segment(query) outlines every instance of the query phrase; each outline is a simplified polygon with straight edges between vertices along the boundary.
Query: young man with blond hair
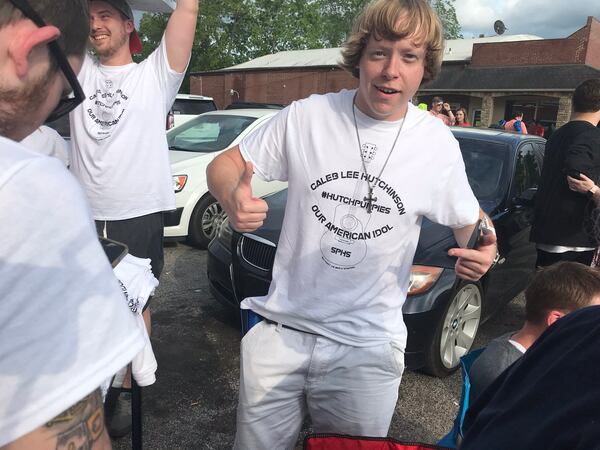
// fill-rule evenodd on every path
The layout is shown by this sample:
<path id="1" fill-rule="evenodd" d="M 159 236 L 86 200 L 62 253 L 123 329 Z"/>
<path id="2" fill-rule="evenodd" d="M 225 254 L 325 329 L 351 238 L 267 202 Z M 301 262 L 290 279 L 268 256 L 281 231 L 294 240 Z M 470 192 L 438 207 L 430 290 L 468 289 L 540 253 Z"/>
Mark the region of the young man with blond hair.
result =
<path id="1" fill-rule="evenodd" d="M 310 415 L 314 431 L 359 435 L 386 436 L 395 407 L 402 374 L 407 331 L 402 319 L 402 305 L 405 300 L 413 258 L 423 217 L 453 228 L 458 242 L 464 247 L 478 218 L 484 216 L 467 182 L 460 150 L 449 129 L 440 121 L 409 103 L 423 79 L 432 79 L 439 73 L 443 50 L 441 24 L 425 0 L 373 0 L 358 17 L 343 50 L 343 67 L 359 79 L 359 89 L 310 97 L 293 103 L 239 145 L 218 156 L 207 169 L 210 190 L 223 206 L 234 229 L 246 233 L 260 227 L 268 212 L 266 202 L 253 196 L 250 182 L 254 172 L 265 180 L 287 180 L 289 188 L 285 216 L 273 270 L 273 277 L 268 296 L 244 299 L 242 306 L 265 318 L 247 333 L 241 343 L 241 377 L 235 449 L 293 449 L 305 415 Z M 478 279 L 488 270 L 496 254 L 495 237 L 488 234 L 478 250 L 450 249 L 450 255 L 457 257 L 456 273 L 466 279 Z"/>

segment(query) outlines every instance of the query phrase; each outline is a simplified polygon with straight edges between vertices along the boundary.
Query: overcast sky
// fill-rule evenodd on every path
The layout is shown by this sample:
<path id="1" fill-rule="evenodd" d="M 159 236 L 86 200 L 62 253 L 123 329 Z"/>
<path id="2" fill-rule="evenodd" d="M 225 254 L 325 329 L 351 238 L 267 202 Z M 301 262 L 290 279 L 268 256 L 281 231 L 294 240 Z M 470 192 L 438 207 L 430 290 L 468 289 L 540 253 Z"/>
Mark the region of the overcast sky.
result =
<path id="1" fill-rule="evenodd" d="M 455 0 L 455 7 L 464 37 L 476 37 L 482 34 L 489 36 L 494 35 L 493 24 L 497 20 L 502 20 L 507 28 L 506 34 L 531 34 L 546 38 L 561 38 L 566 37 L 586 24 L 587 16 L 593 16 L 600 21 L 600 0 Z"/>

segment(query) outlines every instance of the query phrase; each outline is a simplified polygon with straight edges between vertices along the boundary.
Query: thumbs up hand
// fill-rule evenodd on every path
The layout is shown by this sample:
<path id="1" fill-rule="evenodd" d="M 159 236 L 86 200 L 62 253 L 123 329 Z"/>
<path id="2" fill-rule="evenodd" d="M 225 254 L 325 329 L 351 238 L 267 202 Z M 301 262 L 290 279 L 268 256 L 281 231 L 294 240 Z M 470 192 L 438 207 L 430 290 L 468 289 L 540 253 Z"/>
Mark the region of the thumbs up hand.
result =
<path id="1" fill-rule="evenodd" d="M 250 162 L 246 162 L 244 172 L 237 186 L 232 193 L 232 200 L 230 204 L 232 211 L 227 211 L 230 223 L 233 228 L 240 232 L 247 232 L 254 231 L 262 225 L 268 210 L 268 205 L 263 199 L 254 197 L 252 193 L 251 181 L 253 176 L 253 164 Z"/>

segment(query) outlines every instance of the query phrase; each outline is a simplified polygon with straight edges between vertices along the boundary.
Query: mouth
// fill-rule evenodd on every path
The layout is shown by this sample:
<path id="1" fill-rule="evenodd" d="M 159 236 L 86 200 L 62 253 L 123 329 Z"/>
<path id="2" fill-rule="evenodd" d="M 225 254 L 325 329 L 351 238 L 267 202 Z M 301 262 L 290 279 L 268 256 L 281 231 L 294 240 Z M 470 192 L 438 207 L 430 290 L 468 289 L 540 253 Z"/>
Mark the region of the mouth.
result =
<path id="1" fill-rule="evenodd" d="M 109 39 L 109 36 L 106 34 L 99 34 L 97 35 L 91 35 L 90 38 L 94 43 L 100 43 L 104 41 Z"/>
<path id="2" fill-rule="evenodd" d="M 379 86 L 375 86 L 375 87 L 378 91 L 383 93 L 387 95 L 391 95 L 400 93 L 400 91 L 390 88 Z"/>

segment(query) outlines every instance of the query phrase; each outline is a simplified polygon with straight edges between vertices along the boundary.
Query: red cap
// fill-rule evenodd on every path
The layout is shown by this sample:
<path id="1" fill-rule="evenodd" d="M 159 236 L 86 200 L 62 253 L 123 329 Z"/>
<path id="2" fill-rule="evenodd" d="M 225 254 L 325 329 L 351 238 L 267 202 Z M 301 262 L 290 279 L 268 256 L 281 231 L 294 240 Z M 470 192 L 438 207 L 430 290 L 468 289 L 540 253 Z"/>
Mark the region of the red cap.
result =
<path id="1" fill-rule="evenodd" d="M 129 46 L 131 54 L 138 54 L 142 53 L 142 44 L 140 39 L 134 27 L 134 29 L 131 34 L 130 32 L 129 39 Z"/>

